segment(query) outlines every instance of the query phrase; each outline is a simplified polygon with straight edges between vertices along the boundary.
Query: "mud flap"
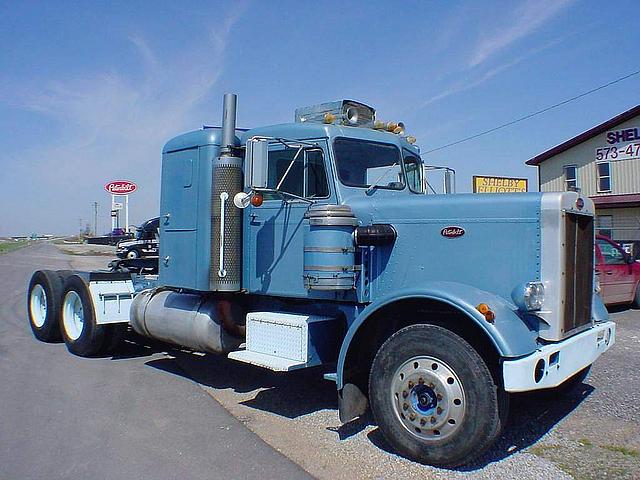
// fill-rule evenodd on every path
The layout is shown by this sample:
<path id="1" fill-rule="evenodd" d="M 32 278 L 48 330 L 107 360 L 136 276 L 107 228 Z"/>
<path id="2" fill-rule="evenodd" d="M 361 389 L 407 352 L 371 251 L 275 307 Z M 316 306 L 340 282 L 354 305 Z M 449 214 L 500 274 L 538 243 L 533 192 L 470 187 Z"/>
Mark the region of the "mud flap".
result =
<path id="1" fill-rule="evenodd" d="M 339 417 L 341 422 L 345 423 L 364 414 L 367 410 L 368 406 L 368 399 L 356 385 L 347 382 L 342 390 L 338 392 L 338 401 Z"/>

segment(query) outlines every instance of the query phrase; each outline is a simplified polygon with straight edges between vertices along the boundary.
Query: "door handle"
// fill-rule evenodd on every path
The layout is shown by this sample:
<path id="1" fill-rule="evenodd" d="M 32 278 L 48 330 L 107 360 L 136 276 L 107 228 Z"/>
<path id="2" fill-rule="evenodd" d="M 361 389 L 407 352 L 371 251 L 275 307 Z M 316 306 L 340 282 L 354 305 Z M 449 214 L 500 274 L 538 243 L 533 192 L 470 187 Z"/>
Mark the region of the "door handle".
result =
<path id="1" fill-rule="evenodd" d="M 604 273 L 607 275 L 612 275 L 615 273 L 612 271 L 605 271 Z"/>

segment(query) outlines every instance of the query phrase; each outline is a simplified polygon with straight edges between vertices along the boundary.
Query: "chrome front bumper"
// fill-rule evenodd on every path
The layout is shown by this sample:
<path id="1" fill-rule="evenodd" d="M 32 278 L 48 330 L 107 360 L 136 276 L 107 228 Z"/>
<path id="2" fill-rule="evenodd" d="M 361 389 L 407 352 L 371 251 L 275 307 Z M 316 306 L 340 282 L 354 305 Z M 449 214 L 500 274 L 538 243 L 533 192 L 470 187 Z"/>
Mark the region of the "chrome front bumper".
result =
<path id="1" fill-rule="evenodd" d="M 599 356 L 610 348 L 615 342 L 615 322 L 603 322 L 595 325 L 588 330 L 560 342 L 543 346 L 530 355 L 517 359 L 503 361 L 503 378 L 505 390 L 509 392 L 521 392 L 555 387 L 594 362 Z"/>

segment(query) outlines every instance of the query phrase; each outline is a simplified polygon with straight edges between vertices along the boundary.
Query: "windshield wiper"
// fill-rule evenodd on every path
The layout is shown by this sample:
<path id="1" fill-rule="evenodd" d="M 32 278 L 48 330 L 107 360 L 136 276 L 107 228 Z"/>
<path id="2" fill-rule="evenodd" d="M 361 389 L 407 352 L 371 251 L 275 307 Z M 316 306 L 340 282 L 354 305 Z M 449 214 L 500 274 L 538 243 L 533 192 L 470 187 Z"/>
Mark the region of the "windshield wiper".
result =
<path id="1" fill-rule="evenodd" d="M 378 179 L 369 186 L 365 192 L 367 195 L 369 194 L 375 189 L 379 187 L 378 182 L 383 179 L 392 168 L 398 165 L 398 162 L 394 162 L 394 163 L 388 166 L 383 172 Z"/>

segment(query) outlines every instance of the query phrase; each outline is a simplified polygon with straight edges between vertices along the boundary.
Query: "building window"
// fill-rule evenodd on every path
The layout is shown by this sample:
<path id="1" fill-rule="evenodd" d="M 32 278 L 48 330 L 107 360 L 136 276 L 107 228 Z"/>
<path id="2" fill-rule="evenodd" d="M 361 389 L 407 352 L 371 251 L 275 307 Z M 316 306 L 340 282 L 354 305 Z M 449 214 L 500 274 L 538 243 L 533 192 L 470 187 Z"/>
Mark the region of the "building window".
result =
<path id="1" fill-rule="evenodd" d="M 567 191 L 578 191 L 577 166 L 573 165 L 568 165 L 564 167 L 565 182 L 565 186 Z"/>
<path id="2" fill-rule="evenodd" d="M 597 170 L 597 189 L 598 193 L 611 192 L 610 162 L 605 162 L 596 164 Z"/>
<path id="3" fill-rule="evenodd" d="M 609 238 L 614 238 L 612 237 L 613 225 L 613 216 L 609 215 L 599 215 L 596 219 L 597 230 L 599 235 L 605 236 Z"/>

